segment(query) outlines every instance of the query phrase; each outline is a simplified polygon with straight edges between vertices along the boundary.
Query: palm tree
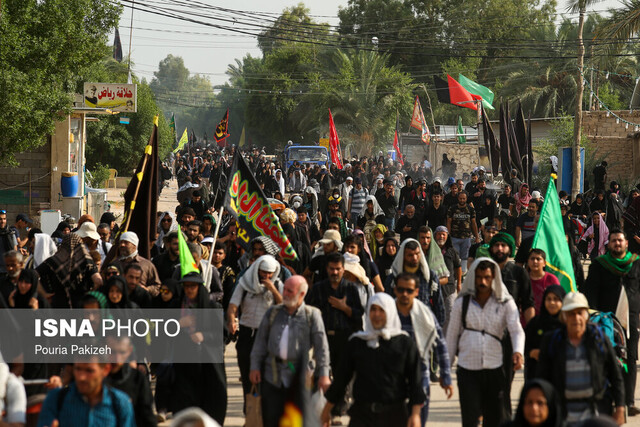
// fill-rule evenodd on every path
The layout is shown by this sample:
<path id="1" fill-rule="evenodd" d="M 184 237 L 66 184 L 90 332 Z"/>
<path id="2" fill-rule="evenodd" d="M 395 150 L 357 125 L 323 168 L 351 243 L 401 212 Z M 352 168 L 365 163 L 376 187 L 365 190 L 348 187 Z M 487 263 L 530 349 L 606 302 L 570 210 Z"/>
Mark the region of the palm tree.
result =
<path id="1" fill-rule="evenodd" d="M 335 118 L 338 123 L 342 122 L 348 133 L 348 137 L 353 143 L 356 152 L 360 155 L 370 155 L 375 145 L 382 145 L 390 134 L 395 122 L 395 111 L 404 104 L 410 103 L 411 90 L 410 78 L 395 67 L 388 67 L 389 55 L 371 51 L 361 51 L 350 55 L 338 50 L 334 56 L 334 65 L 336 70 L 345 77 L 345 86 L 333 89 L 328 101 L 333 105 L 332 111 Z"/>
<path id="2" fill-rule="evenodd" d="M 599 0 L 574 0 L 569 3 L 568 10 L 574 13 L 579 12 L 578 32 L 577 36 L 578 54 L 577 90 L 576 103 L 576 111 L 574 123 L 573 169 L 572 194 L 573 199 L 580 191 L 580 151 L 581 129 L 582 119 L 581 115 L 582 111 L 582 103 L 584 87 L 583 78 L 583 69 L 585 48 L 583 41 L 584 17 L 587 7 L 596 3 Z"/>
<path id="3" fill-rule="evenodd" d="M 520 63 L 520 68 L 509 73 L 499 95 L 508 98 L 519 98 L 525 110 L 530 110 L 535 117 L 555 117 L 564 112 L 569 111 L 575 102 L 576 96 L 575 60 L 565 58 L 569 55 L 568 40 L 573 29 L 570 21 L 557 27 L 552 23 L 533 29 L 529 35 L 532 40 L 538 40 L 548 46 L 546 54 L 549 58 L 532 60 Z M 522 57 L 535 56 L 540 53 L 536 43 L 532 43 L 532 47 L 521 50 Z"/>
<path id="4" fill-rule="evenodd" d="M 602 28 L 598 33 L 598 38 L 618 40 L 626 42 L 640 31 L 640 0 L 623 0 L 623 7 L 613 10 L 607 25 Z"/>

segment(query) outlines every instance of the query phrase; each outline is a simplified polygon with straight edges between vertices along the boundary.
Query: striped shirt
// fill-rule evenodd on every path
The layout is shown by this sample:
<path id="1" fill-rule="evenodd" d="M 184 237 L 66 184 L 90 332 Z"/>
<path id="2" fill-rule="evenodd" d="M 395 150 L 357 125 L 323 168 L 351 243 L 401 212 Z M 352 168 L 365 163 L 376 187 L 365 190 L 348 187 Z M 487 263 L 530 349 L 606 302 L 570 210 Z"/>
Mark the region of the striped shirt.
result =
<path id="1" fill-rule="evenodd" d="M 574 347 L 571 343 L 566 342 L 566 376 L 565 393 L 567 412 L 567 422 L 574 422 L 591 417 L 591 411 L 589 401 L 593 396 L 593 388 L 591 382 L 591 369 L 587 358 L 586 347 L 582 342 L 578 347 Z"/>
<path id="2" fill-rule="evenodd" d="M 352 201 L 351 202 L 351 212 L 356 214 L 360 213 L 365 203 L 366 198 L 369 192 L 364 188 L 359 190 L 355 187 L 350 191 L 349 197 Z"/>

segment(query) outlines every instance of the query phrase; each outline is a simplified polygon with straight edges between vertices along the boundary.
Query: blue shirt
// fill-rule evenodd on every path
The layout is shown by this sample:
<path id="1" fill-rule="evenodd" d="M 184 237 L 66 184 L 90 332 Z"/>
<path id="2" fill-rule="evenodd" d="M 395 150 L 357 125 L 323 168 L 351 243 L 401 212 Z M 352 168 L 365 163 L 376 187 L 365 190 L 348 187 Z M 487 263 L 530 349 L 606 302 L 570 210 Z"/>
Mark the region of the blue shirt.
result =
<path id="1" fill-rule="evenodd" d="M 78 391 L 74 382 L 64 396 L 60 411 L 58 411 L 58 397 L 63 389 L 54 389 L 48 393 L 42 407 L 38 422 L 38 427 L 50 426 L 53 420 L 57 419 L 60 426 L 69 427 L 136 427 L 132 403 L 127 394 L 119 390 L 104 387 L 102 401 L 96 405 L 92 407 Z M 120 419 L 119 423 L 116 416 Z"/>
<path id="2" fill-rule="evenodd" d="M 448 386 L 452 384 L 451 373 L 451 365 L 444 335 L 442 329 L 436 321 L 435 328 L 436 326 L 437 335 L 434 349 L 435 351 L 435 357 L 440 368 L 440 375 L 443 379 L 444 385 Z M 415 331 L 411 319 L 411 315 L 405 316 L 398 310 L 398 314 L 401 324 L 401 329 L 409 334 L 409 335 L 415 342 Z M 430 378 L 430 366 L 423 360 L 421 363 L 421 372 L 425 378 Z"/>

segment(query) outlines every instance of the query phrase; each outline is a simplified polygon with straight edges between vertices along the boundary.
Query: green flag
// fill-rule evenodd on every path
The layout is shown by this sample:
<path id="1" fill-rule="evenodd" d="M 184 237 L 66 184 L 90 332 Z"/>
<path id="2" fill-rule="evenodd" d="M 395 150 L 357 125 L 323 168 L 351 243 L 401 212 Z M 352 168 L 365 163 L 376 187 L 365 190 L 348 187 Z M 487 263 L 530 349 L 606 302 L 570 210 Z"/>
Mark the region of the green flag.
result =
<path id="1" fill-rule="evenodd" d="M 181 150 L 184 146 L 184 145 L 188 143 L 188 135 L 187 128 L 185 128 L 184 132 L 176 148 L 173 152 L 176 153 Z"/>
<path id="2" fill-rule="evenodd" d="M 459 143 L 462 144 L 466 144 L 466 139 L 464 130 L 462 124 L 462 120 L 461 116 L 459 116 L 458 121 L 458 125 L 456 133 L 457 133 L 457 138 Z"/>
<path id="3" fill-rule="evenodd" d="M 541 249 L 545 251 L 546 255 L 546 266 L 547 270 L 558 278 L 562 287 L 568 292 L 576 292 L 576 284 L 570 250 L 565 235 L 560 207 L 559 199 L 554 181 L 556 174 L 552 174 L 542 208 L 540 214 L 538 225 L 533 241 L 532 248 Z"/>
<path id="4" fill-rule="evenodd" d="M 178 230 L 179 250 L 179 257 L 181 269 L 181 277 L 183 277 L 187 274 L 193 272 L 200 274 L 200 271 L 189 249 L 186 241 L 184 237 L 182 232 Z"/>
<path id="5" fill-rule="evenodd" d="M 492 105 L 494 98 L 494 93 L 490 89 L 471 80 L 467 78 L 461 74 L 459 74 L 459 78 L 458 80 L 461 86 L 465 88 L 468 92 L 472 94 L 481 96 L 483 105 L 485 109 L 489 109 L 494 110 L 494 107 Z"/>

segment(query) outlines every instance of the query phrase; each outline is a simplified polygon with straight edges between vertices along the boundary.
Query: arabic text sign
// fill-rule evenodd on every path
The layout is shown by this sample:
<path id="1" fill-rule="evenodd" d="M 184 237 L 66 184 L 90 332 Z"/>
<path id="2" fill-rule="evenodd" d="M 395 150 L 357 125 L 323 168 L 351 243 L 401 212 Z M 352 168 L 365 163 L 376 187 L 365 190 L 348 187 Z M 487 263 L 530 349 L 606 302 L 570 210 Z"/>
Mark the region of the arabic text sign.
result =
<path id="1" fill-rule="evenodd" d="M 120 112 L 137 112 L 137 84 L 93 83 L 84 82 L 84 103 L 86 107 L 95 108 L 106 108 Z"/>

